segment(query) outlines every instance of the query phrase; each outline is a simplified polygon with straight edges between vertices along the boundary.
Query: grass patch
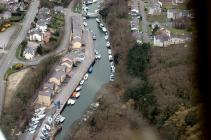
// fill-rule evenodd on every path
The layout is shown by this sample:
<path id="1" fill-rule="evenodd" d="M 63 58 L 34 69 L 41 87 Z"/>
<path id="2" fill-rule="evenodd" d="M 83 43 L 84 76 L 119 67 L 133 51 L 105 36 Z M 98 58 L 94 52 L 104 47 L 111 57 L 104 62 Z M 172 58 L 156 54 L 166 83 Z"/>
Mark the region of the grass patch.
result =
<path id="1" fill-rule="evenodd" d="M 172 34 L 176 34 L 181 35 L 179 34 L 184 34 L 191 33 L 186 29 L 181 29 L 172 28 L 168 29 L 170 30 Z"/>
<path id="2" fill-rule="evenodd" d="M 27 46 L 27 42 L 25 39 L 19 46 L 16 51 L 16 58 L 18 58 L 20 60 L 25 60 L 23 56 L 23 53 L 25 49 Z"/>
<path id="3" fill-rule="evenodd" d="M 152 15 L 154 16 L 147 15 L 147 18 L 148 22 L 155 22 L 156 21 L 161 23 L 166 22 L 167 17 L 165 15 L 161 14 L 162 15 Z"/>
<path id="4" fill-rule="evenodd" d="M 53 13 L 52 18 L 50 22 L 49 27 L 54 29 L 57 30 L 59 28 L 63 28 L 64 24 L 64 15 L 60 13 Z"/>
<path id="5" fill-rule="evenodd" d="M 24 67 L 24 65 L 19 63 L 15 64 L 11 67 L 9 68 L 8 68 L 4 76 L 5 81 L 8 77 L 10 75 L 16 72 Z"/>
<path id="6" fill-rule="evenodd" d="M 82 4 L 81 0 L 80 0 L 75 4 L 74 8 L 74 12 L 77 13 L 81 13 L 82 9 Z"/>

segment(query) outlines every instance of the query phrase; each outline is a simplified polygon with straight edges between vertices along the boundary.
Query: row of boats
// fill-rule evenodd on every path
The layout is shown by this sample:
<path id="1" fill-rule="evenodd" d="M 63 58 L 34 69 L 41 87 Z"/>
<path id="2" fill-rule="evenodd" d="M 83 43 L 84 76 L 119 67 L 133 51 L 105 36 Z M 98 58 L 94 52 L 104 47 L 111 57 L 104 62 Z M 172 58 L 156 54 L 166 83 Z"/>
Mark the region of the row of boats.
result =
<path id="1" fill-rule="evenodd" d="M 110 77 L 110 81 L 114 81 L 115 75 L 114 77 L 115 69 L 114 63 L 113 59 L 114 61 L 111 48 L 111 45 L 109 41 L 109 37 L 108 32 L 106 28 L 103 24 L 99 18 L 96 18 L 96 22 L 97 22 L 100 28 L 105 34 L 106 45 L 108 52 L 108 58 L 110 62 L 111 72 Z"/>
<path id="2" fill-rule="evenodd" d="M 71 93 L 70 97 L 67 102 L 67 105 L 74 105 L 76 101 L 80 96 L 80 90 L 81 90 L 84 83 L 88 78 L 89 75 L 88 74 L 87 72 L 81 80 L 79 84 L 76 88 L 74 92 L 72 93 Z"/>

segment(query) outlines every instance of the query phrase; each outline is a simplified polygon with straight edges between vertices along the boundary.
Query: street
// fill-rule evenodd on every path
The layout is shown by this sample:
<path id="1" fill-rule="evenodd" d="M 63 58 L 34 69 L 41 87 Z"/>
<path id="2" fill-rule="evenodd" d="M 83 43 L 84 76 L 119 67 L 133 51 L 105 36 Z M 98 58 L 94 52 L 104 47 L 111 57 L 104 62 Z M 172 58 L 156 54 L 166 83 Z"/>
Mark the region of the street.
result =
<path id="1" fill-rule="evenodd" d="M 1 116 L 3 108 L 4 99 L 5 93 L 5 86 L 4 75 L 8 68 L 11 67 L 14 62 L 15 58 L 16 60 L 16 54 L 15 56 L 16 50 L 17 48 L 20 44 L 25 38 L 27 33 L 31 26 L 31 24 L 35 17 L 37 12 L 38 12 L 39 0 L 35 0 L 37 1 L 32 1 L 32 2 L 26 15 L 25 18 L 24 22 L 22 23 L 22 27 L 20 32 L 16 39 L 15 40 L 11 47 L 3 57 L 2 59 L 2 63 L 0 65 L 0 116 Z"/>

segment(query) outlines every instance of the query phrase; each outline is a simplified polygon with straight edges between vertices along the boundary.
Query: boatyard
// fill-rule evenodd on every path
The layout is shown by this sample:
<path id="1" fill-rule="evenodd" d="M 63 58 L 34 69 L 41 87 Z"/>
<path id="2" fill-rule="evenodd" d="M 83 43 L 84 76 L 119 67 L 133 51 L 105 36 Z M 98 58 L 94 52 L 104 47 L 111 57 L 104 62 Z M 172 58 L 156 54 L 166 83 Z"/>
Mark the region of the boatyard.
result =
<path id="1" fill-rule="evenodd" d="M 81 15 L 82 14 L 73 13 L 71 17 L 72 32 L 70 35 L 70 40 L 69 51 L 61 58 L 61 62 L 57 65 L 54 72 L 49 80 L 44 83 L 43 87 L 43 91 L 40 92 L 38 97 L 36 101 L 38 105 L 37 109 L 35 110 L 34 117 L 30 120 L 29 126 L 26 130 L 26 135 L 24 139 L 47 139 L 56 137 L 56 139 L 62 139 L 66 136 L 64 134 L 68 131 L 70 126 L 79 119 L 81 118 L 82 121 L 86 121 L 89 116 L 87 115 L 82 115 L 86 109 L 91 103 L 91 107 L 96 109 L 99 105 L 99 103 L 92 103 L 94 96 L 95 98 L 96 93 L 103 85 L 109 81 L 114 81 L 114 77 L 115 69 L 111 50 L 111 46 L 109 40 L 109 34 L 100 17 L 87 19 L 86 17 Z M 83 8 L 84 12 L 95 10 L 99 6 L 100 2 L 89 5 L 89 9 L 84 3 Z"/>

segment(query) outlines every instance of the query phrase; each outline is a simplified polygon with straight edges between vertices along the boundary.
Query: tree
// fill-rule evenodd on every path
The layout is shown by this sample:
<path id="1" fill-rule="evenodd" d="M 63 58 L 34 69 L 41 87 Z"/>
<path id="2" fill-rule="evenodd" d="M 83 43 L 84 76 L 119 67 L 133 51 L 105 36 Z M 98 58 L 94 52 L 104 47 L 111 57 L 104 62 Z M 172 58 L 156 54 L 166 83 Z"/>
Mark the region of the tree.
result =
<path id="1" fill-rule="evenodd" d="M 150 45 L 145 43 L 141 44 L 143 45 L 135 44 L 129 51 L 127 61 L 127 70 L 129 74 L 136 76 L 143 76 L 143 73 L 148 64 L 149 59 L 148 56 L 148 49 Z"/>

